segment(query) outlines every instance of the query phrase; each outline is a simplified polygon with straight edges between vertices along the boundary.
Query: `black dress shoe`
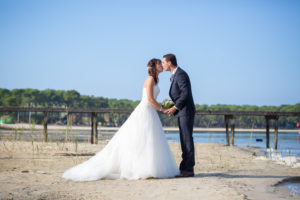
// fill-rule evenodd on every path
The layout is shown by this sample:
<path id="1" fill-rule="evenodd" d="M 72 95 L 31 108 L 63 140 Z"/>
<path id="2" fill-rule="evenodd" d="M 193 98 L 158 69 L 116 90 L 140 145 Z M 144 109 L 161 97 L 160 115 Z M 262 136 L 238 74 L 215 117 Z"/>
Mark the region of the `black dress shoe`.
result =
<path id="1" fill-rule="evenodd" d="M 177 175 L 174 177 L 178 178 L 182 177 L 182 174 L 178 174 L 180 175 Z"/>
<path id="2" fill-rule="evenodd" d="M 178 178 L 189 177 L 194 177 L 194 172 L 185 171 L 181 171 L 181 174 L 179 175 L 174 176 Z"/>

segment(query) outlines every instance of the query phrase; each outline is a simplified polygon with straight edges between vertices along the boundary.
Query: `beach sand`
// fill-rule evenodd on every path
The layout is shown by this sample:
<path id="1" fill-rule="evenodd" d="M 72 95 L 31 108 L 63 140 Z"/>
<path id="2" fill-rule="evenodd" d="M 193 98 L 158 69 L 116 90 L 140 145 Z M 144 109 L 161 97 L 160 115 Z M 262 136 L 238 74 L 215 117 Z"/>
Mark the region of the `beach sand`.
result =
<path id="1" fill-rule="evenodd" d="M 77 147 L 75 142 L 61 143 L 50 142 L 48 143 L 32 141 L 1 140 L 0 145 L 0 199 L 99 199 L 104 200 L 115 199 L 119 200 L 142 199 L 187 199 L 220 200 L 228 199 L 232 200 L 241 199 L 297 199 L 297 197 L 290 196 L 286 189 L 272 186 L 285 178 L 300 175 L 300 168 L 293 168 L 277 164 L 271 161 L 255 159 L 258 153 L 258 149 L 247 147 L 230 147 L 220 144 L 195 144 L 196 161 L 195 170 L 196 177 L 184 178 L 158 179 L 134 180 L 101 180 L 86 182 L 77 182 L 61 178 L 64 171 L 73 166 L 86 160 L 99 151 L 106 145 L 108 141 L 99 141 L 100 144 L 78 143 Z M 180 144 L 176 143 L 169 143 L 170 147 L 178 165 L 181 160 L 181 153 Z"/>

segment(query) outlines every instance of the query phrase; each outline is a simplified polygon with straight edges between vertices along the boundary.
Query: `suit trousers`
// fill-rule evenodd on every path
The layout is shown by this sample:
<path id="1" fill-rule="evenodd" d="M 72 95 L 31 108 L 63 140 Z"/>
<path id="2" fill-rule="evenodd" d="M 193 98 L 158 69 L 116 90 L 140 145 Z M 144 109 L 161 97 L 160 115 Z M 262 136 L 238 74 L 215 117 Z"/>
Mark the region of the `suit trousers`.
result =
<path id="1" fill-rule="evenodd" d="M 185 116 L 179 116 L 178 118 L 178 122 L 180 133 L 180 138 L 182 153 L 182 160 L 179 167 L 180 171 L 185 171 L 194 172 L 195 158 L 194 147 L 193 134 L 192 136 L 193 132 L 194 119 L 195 115 L 189 115 Z"/>

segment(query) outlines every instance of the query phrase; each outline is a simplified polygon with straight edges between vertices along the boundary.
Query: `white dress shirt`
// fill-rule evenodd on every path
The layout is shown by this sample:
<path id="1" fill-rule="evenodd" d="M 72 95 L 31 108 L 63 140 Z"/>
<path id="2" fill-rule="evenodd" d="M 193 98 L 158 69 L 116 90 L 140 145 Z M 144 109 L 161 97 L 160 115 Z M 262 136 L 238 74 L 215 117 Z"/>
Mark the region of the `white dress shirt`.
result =
<path id="1" fill-rule="evenodd" d="M 176 72 L 178 67 L 177 67 L 173 70 L 172 74 L 174 75 Z"/>

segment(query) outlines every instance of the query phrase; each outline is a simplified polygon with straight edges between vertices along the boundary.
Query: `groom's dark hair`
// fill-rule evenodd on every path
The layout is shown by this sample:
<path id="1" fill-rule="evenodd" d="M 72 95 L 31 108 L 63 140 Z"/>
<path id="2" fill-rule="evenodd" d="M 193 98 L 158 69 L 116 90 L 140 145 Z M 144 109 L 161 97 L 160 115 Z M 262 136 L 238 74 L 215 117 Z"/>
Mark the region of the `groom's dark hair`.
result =
<path id="1" fill-rule="evenodd" d="M 176 57 L 174 54 L 167 54 L 162 57 L 165 58 L 167 62 L 169 61 L 173 64 L 171 65 L 177 66 L 177 62 Z"/>

